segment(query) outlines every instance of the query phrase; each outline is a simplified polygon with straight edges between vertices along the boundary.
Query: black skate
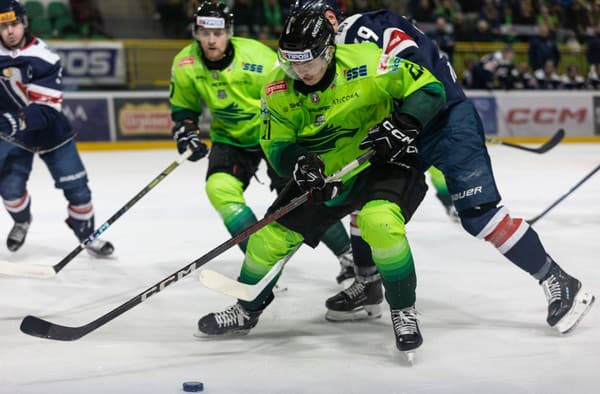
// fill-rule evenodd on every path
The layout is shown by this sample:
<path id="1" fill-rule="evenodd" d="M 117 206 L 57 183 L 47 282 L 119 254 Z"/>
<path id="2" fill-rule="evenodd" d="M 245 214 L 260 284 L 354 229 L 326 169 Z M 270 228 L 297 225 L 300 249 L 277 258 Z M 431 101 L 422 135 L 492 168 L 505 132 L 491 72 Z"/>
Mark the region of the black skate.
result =
<path id="1" fill-rule="evenodd" d="M 201 318 L 198 322 L 198 329 L 203 334 L 212 336 L 223 335 L 246 335 L 258 323 L 258 319 L 262 311 L 247 311 L 241 304 L 237 303 L 228 308 L 224 311 L 215 313 L 211 313 Z"/>
<path id="2" fill-rule="evenodd" d="M 415 306 L 411 306 L 403 309 L 391 309 L 391 315 L 396 341 L 396 346 L 399 351 L 403 352 L 411 365 L 413 363 L 416 349 L 421 346 L 423 339 L 418 326 L 417 313 Z"/>
<path id="3" fill-rule="evenodd" d="M 383 296 L 381 280 L 379 274 L 366 278 L 357 276 L 352 284 L 346 289 L 333 296 L 326 300 L 327 311 L 325 317 L 327 320 L 336 322 L 343 321 L 368 319 L 381 317 L 381 304 L 383 300 Z"/>
<path id="4" fill-rule="evenodd" d="M 114 246 L 110 242 L 102 240 L 103 239 L 96 238 L 86 246 L 86 250 L 87 250 L 89 254 L 95 257 L 108 257 L 112 255 L 114 251 Z"/>
<path id="5" fill-rule="evenodd" d="M 574 329 L 591 307 L 595 300 L 595 296 L 585 289 L 583 289 L 580 281 L 564 272 L 557 264 L 553 264 L 549 274 L 540 283 L 548 301 L 548 312 L 546 321 L 552 327 L 556 328 L 560 334 L 564 334 Z"/>
<path id="6" fill-rule="evenodd" d="M 26 222 L 20 223 L 15 222 L 12 228 L 7 237 L 6 243 L 7 247 L 10 251 L 15 252 L 21 248 L 25 241 L 26 237 L 30 224 L 30 222 Z"/>
<path id="7" fill-rule="evenodd" d="M 108 257 L 112 255 L 114 251 L 114 246 L 110 242 L 97 238 L 86 245 L 86 249 L 89 254 L 94 257 Z M 92 234 L 93 228 L 93 219 L 86 221 L 79 221 L 79 226 L 74 223 L 75 221 L 68 217 L 65 221 L 67 225 L 71 228 L 80 242 L 84 242 L 88 236 Z"/>
<path id="8" fill-rule="evenodd" d="M 340 264 L 340 273 L 336 277 L 336 282 L 339 284 L 347 280 L 355 277 L 353 257 L 352 254 L 352 249 L 349 250 L 338 256 Z"/>

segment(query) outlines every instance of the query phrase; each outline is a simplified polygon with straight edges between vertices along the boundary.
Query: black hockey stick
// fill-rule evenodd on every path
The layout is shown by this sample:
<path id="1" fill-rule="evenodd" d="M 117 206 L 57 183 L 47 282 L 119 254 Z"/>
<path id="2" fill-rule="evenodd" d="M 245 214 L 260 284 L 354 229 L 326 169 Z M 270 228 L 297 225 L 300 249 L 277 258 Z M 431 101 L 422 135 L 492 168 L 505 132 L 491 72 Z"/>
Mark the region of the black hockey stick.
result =
<path id="1" fill-rule="evenodd" d="M 570 189 L 569 191 L 554 202 L 547 208 L 541 213 L 535 217 L 526 221 L 530 224 L 533 224 L 544 216 L 552 209 L 572 193 L 581 185 L 596 173 L 600 170 L 600 164 L 589 173 Z"/>
<path id="2" fill-rule="evenodd" d="M 21 323 L 20 328 L 23 333 L 42 338 L 66 341 L 76 340 L 93 331 L 116 318 L 127 311 L 144 302 L 152 296 L 160 292 L 170 285 L 187 276 L 197 269 L 245 239 L 268 224 L 280 218 L 310 199 L 310 192 L 306 192 L 290 201 L 290 202 L 246 229 L 174 273 L 168 276 L 136 296 L 95 320 L 82 326 L 72 327 L 59 325 L 31 315 L 26 316 Z M 348 175 L 352 175 L 363 168 L 362 164 L 367 162 L 373 155 L 375 151 L 368 151 L 344 167 L 327 179 L 328 182 L 341 179 Z"/>
<path id="3" fill-rule="evenodd" d="M 552 149 L 561 142 L 565 135 L 565 131 L 561 128 L 546 142 L 542 145 L 538 147 L 533 148 L 518 144 L 503 141 L 497 138 L 493 137 L 486 136 L 486 142 L 497 145 L 501 145 L 515 148 L 535 153 L 542 154 Z"/>
<path id="4" fill-rule="evenodd" d="M 16 263 L 5 261 L 0 261 L 0 274 L 15 276 L 23 276 L 43 278 L 53 277 L 67 265 L 71 261 L 88 245 L 98 237 L 113 223 L 118 219 L 184 161 L 194 152 L 188 149 L 166 168 L 114 214 L 88 237 L 58 263 L 53 266 L 21 263 Z"/>

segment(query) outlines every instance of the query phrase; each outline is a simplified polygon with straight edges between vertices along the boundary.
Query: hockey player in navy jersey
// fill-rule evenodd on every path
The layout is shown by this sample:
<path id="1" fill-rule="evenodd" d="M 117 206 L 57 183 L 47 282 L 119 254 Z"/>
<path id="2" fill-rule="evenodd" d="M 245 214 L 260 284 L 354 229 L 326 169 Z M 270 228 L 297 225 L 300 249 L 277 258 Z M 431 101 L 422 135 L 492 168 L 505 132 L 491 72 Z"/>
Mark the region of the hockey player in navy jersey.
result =
<path id="1" fill-rule="evenodd" d="M 35 152 L 39 152 L 55 182 L 55 186 L 62 190 L 68 202 L 68 217 L 65 222 L 74 232 L 81 243 L 94 231 L 94 213 L 87 175 L 73 139 L 74 135 L 71 126 L 60 109 L 63 98 L 61 72 L 62 68 L 59 56 L 50 50 L 44 42 L 28 32 L 28 18 L 22 5 L 17 0 L 0 0 L 0 139 L 0 195 L 8 212 L 15 222 L 6 240 L 8 250 L 15 252 L 23 245 L 32 220 L 31 209 L 31 198 L 26 188 Z M 110 256 L 114 249 L 112 243 L 96 238 L 86 246 L 89 253 L 95 256 Z"/>
<path id="2" fill-rule="evenodd" d="M 385 50 L 383 56 L 399 56 L 426 67 L 443 83 L 446 93 L 446 106 L 423 130 L 414 134 L 424 169 L 432 165 L 442 170 L 464 229 L 473 236 L 489 242 L 515 265 L 528 273 L 541 284 L 548 302 L 547 323 L 562 333 L 572 330 L 590 309 L 595 299 L 594 295 L 583 287 L 580 281 L 569 275 L 549 256 L 533 228 L 523 219 L 511 216 L 507 208 L 499 204 L 501 198 L 495 182 L 490 160 L 485 144 L 485 136 L 481 120 L 471 101 L 467 99 L 447 58 L 441 55 L 434 43 L 408 20 L 388 10 L 380 10 L 352 15 L 345 20 L 335 0 L 298 0 L 291 13 L 308 9 L 323 13 L 337 31 L 336 43 L 348 43 L 372 41 Z M 352 243 L 357 273 L 355 281 L 350 287 L 327 300 L 327 319 L 336 321 L 378 317 L 382 314 L 364 313 L 365 306 L 373 312 L 373 306 L 382 302 L 380 281 L 367 244 L 361 239 L 358 229 L 354 228 Z M 381 128 L 372 132 L 366 141 L 389 158 L 396 156 L 407 144 Z"/>

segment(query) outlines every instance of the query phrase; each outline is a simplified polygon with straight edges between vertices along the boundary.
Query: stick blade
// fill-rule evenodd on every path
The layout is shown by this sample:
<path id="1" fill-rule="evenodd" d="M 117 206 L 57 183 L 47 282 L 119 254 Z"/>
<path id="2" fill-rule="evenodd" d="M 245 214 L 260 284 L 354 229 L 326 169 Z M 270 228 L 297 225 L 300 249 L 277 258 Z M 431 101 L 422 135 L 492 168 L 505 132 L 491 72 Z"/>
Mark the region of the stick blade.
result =
<path id="1" fill-rule="evenodd" d="M 562 141 L 565 136 L 565 131 L 562 127 L 553 135 L 551 139 L 547 141 L 544 145 L 540 146 L 537 150 L 538 153 L 544 153 L 548 151 L 554 147 L 559 143 Z"/>
<path id="2" fill-rule="evenodd" d="M 54 277 L 57 273 L 53 266 L 49 266 L 20 263 L 16 263 L 5 261 L 0 261 L 0 275 L 13 276 L 27 277 L 34 278 L 49 278 Z"/>
<path id="3" fill-rule="evenodd" d="M 76 328 L 57 325 L 40 318 L 28 314 L 21 322 L 20 329 L 23 333 L 33 336 L 41 338 L 65 341 L 72 341 L 80 338 L 88 332 L 85 329 L 81 327 Z"/>
<path id="4" fill-rule="evenodd" d="M 199 272 L 198 277 L 201 283 L 207 288 L 235 298 L 247 301 L 252 301 L 255 297 L 252 290 L 252 286 L 235 281 L 218 272 L 206 269 Z"/>

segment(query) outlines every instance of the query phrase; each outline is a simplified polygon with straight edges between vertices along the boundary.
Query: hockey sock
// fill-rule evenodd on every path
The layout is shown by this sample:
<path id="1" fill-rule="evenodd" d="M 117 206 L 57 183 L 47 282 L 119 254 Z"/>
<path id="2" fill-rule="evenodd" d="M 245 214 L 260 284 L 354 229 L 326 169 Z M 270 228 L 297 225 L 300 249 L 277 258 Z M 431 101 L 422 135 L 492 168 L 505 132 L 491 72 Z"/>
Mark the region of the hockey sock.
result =
<path id="1" fill-rule="evenodd" d="M 228 231 L 232 236 L 236 236 L 244 230 L 257 222 L 257 220 L 254 214 L 250 208 L 244 204 L 229 204 L 224 211 L 224 215 L 222 216 L 225 225 Z M 247 247 L 248 239 L 246 239 L 238 245 L 245 254 Z"/>
<path id="2" fill-rule="evenodd" d="M 321 238 L 321 240 L 337 257 L 350 249 L 350 239 L 341 221 L 339 221 L 334 224 L 328 228 Z"/>
<path id="3" fill-rule="evenodd" d="M 77 205 L 68 204 L 68 217 L 66 221 L 68 225 L 74 232 L 77 238 L 81 241 L 85 240 L 94 230 L 94 211 L 92 203 L 90 202 L 85 204 Z"/>
<path id="4" fill-rule="evenodd" d="M 416 300 L 416 290 L 417 280 L 414 265 L 405 277 L 397 280 L 391 281 L 381 278 L 385 289 L 385 297 L 391 309 L 402 309 L 414 305 Z"/>
<path id="5" fill-rule="evenodd" d="M 446 207 L 452 206 L 453 204 L 444 176 L 442 172 L 433 166 L 429 168 L 430 179 L 436 191 L 436 196 L 441 203 Z"/>
<path id="6" fill-rule="evenodd" d="M 26 190 L 22 197 L 12 200 L 4 200 L 4 204 L 6 209 L 12 218 L 16 223 L 29 223 L 31 220 L 31 200 L 29 195 Z"/>

